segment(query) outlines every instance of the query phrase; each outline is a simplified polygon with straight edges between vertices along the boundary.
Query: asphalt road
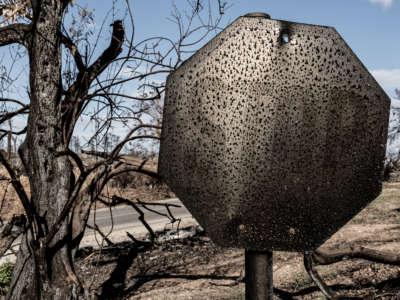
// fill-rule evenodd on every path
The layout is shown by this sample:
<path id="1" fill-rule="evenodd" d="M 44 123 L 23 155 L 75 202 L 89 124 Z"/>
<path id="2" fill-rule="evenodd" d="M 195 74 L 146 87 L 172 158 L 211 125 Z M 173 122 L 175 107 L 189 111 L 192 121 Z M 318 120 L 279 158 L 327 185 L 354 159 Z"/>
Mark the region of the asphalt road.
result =
<path id="1" fill-rule="evenodd" d="M 137 238 L 143 238 L 148 232 L 139 219 L 139 213 L 129 206 L 124 205 L 115 207 L 111 209 L 107 208 L 100 209 L 91 212 L 88 223 L 93 226 L 94 221 L 100 229 L 108 238 L 114 242 L 120 242 L 129 239 L 125 233 L 128 232 Z M 177 197 L 172 199 L 158 201 L 155 203 L 178 205 L 181 207 L 170 207 L 171 212 L 176 219 L 181 219 L 180 228 L 198 224 L 195 220 L 183 205 Z M 147 210 L 139 206 L 143 211 L 146 222 L 151 226 L 154 231 L 158 231 L 171 228 L 176 228 L 177 222 L 173 225 L 168 218 Z M 90 229 L 86 229 L 84 238 L 81 243 L 81 247 L 90 246 L 97 248 L 101 246 L 102 238 L 99 234 Z M 10 253 L 0 259 L 0 265 L 7 261 L 15 261 L 15 256 Z M 164 206 L 155 206 L 151 205 L 150 208 L 164 214 L 169 214 Z M 18 238 L 13 245 L 14 250 L 18 249 L 20 238 Z"/>
<path id="2" fill-rule="evenodd" d="M 103 208 L 92 212 L 89 218 L 88 224 L 93 226 L 95 222 L 102 232 L 114 242 L 119 242 L 127 239 L 126 231 L 132 234 L 137 238 L 140 238 L 146 235 L 148 232 L 139 218 L 140 214 L 132 207 L 125 205 L 112 208 Z M 183 205 L 178 198 L 158 201 L 154 203 L 160 203 L 181 206 L 179 207 L 170 207 L 170 210 L 173 216 L 177 219 L 181 219 L 180 227 L 183 227 L 197 224 L 197 222 Z M 160 215 L 143 208 L 139 204 L 138 206 L 144 214 L 144 218 L 154 231 L 158 231 L 167 228 L 177 227 L 178 223 L 172 224 L 168 217 Z M 83 240 L 80 246 L 98 246 L 98 242 L 102 237 L 91 229 L 87 229 Z M 163 206 L 148 205 L 149 208 L 163 214 L 168 215 L 167 209 Z"/>
<path id="3" fill-rule="evenodd" d="M 139 213 L 133 208 L 127 205 L 118 206 L 111 209 L 107 208 L 99 209 L 91 213 L 88 223 L 93 226 L 94 222 L 101 228 L 106 228 L 111 226 L 113 221 L 115 227 L 122 228 L 128 228 L 143 224 L 139 219 Z M 170 211 L 175 218 L 187 218 L 192 216 L 177 197 L 172 199 L 162 200 L 153 203 L 167 204 L 179 206 L 181 207 L 174 207 L 170 206 Z M 140 205 L 137 206 L 143 211 L 145 220 L 150 224 L 163 222 L 167 222 L 169 218 L 150 211 L 144 208 Z M 167 209 L 163 206 L 148 205 L 147 207 L 160 213 L 168 215 Z"/>

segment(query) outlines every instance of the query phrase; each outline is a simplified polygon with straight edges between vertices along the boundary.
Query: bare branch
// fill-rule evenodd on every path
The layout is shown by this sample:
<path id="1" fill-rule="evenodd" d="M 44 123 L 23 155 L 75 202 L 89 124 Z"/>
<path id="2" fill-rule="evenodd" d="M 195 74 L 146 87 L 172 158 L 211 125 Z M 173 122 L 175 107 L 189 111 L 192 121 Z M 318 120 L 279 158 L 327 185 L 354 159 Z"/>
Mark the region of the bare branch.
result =
<path id="1" fill-rule="evenodd" d="M 27 43 L 32 27 L 30 24 L 12 24 L 4 27 L 0 27 L 0 46 L 3 46 L 15 43 L 18 43 L 22 45 L 27 46 L 28 43 Z"/>
<path id="2" fill-rule="evenodd" d="M 111 154 L 106 152 L 97 151 L 91 150 L 84 150 L 83 148 L 82 153 L 89 155 L 107 159 L 111 157 Z"/>
<path id="3" fill-rule="evenodd" d="M 163 216 L 169 219 L 171 223 L 179 222 L 182 220 L 180 219 L 176 219 L 174 215 L 172 213 L 170 207 L 180 208 L 182 206 L 178 205 L 165 203 L 149 203 L 141 201 L 138 199 L 135 200 L 144 208 L 149 211 L 159 215 L 162 216 Z M 147 206 L 162 206 L 166 208 L 167 212 L 167 214 L 165 214 L 150 208 Z"/>
<path id="4" fill-rule="evenodd" d="M 113 153 L 102 152 L 96 151 L 89 151 L 83 150 L 82 152 L 86 154 L 104 158 L 104 160 L 98 162 L 91 168 L 94 168 L 103 165 L 108 164 L 119 161 L 119 165 L 115 166 L 108 176 L 108 180 L 114 177 L 124 173 L 131 172 L 136 172 L 144 174 L 154 178 L 159 179 L 159 175 L 158 174 L 156 165 L 148 164 L 148 159 L 144 160 L 135 158 L 125 155 L 117 156 L 113 156 Z"/>
<path id="5" fill-rule="evenodd" d="M 64 47 L 68 48 L 71 54 L 74 58 L 76 65 L 79 71 L 82 72 L 86 70 L 86 68 L 83 62 L 82 56 L 81 55 L 77 47 L 73 41 L 67 36 L 63 34 L 61 36 L 61 42 L 66 46 Z"/>
<path id="6" fill-rule="evenodd" d="M 131 172 L 135 172 L 147 175 L 153 178 L 157 179 L 161 179 L 158 173 L 153 171 L 146 167 L 142 166 L 129 167 L 129 164 L 128 166 L 120 169 L 115 170 L 109 174 L 108 179 L 110 179 L 121 174 Z"/>
<path id="7" fill-rule="evenodd" d="M 11 182 L 15 190 L 19 197 L 27 215 L 30 224 L 34 224 L 33 221 L 35 215 L 36 215 L 34 210 L 30 202 L 26 192 L 23 186 L 20 181 L 17 177 L 14 171 L 9 163 L 5 158 L 2 152 L 0 150 L 0 163 L 2 163 L 5 167 L 10 176 L 11 180 Z"/>
<path id="8" fill-rule="evenodd" d="M 156 239 L 156 235 L 151 227 L 147 222 L 145 219 L 143 211 L 133 202 L 127 199 L 114 195 L 112 199 L 115 204 L 120 203 L 124 203 L 129 205 L 130 206 L 135 209 L 135 210 L 139 215 L 138 219 L 142 222 L 143 226 L 146 228 L 150 235 L 150 240 L 153 241 Z"/>
<path id="9" fill-rule="evenodd" d="M 82 175 L 85 171 L 85 169 L 82 161 L 79 156 L 74 152 L 69 149 L 65 150 L 67 151 L 58 152 L 57 155 L 58 156 L 67 155 L 71 157 L 75 162 L 79 169 Z"/>
<path id="10" fill-rule="evenodd" d="M 111 41 L 109 46 L 91 66 L 87 68 L 82 68 L 78 74 L 75 81 L 67 92 L 63 105 L 63 121 L 64 129 L 63 127 L 65 143 L 70 140 L 76 121 L 79 117 L 84 107 L 85 100 L 91 100 L 87 97 L 87 93 L 93 80 L 99 76 L 104 70 L 121 52 L 125 32 L 123 26 L 122 21 L 116 21 L 112 24 L 113 30 Z M 76 49 L 75 56 L 78 53 Z M 80 64 L 78 57 L 78 64 Z"/>
<path id="11" fill-rule="evenodd" d="M 99 233 L 106 242 L 108 246 L 111 246 L 115 244 L 100 230 L 100 229 L 97 224 L 94 224 L 94 226 L 89 225 L 91 224 L 86 224 L 86 225 L 88 228 L 93 230 Z"/>
<path id="12" fill-rule="evenodd" d="M 3 102 L 10 102 L 15 103 L 23 107 L 27 106 L 26 104 L 18 100 L 9 98 L 0 98 L 0 101 Z"/>
<path id="13" fill-rule="evenodd" d="M 105 91 L 111 87 L 125 83 L 135 80 L 142 80 L 146 78 L 146 77 L 150 77 L 159 74 L 167 73 L 168 74 L 172 71 L 170 70 L 158 70 L 151 72 L 147 72 L 147 73 L 134 76 L 124 79 L 118 80 L 120 81 L 113 82 L 105 86 L 94 91 L 94 94 L 98 93 L 101 91 Z"/>
<path id="14" fill-rule="evenodd" d="M 225 13 L 226 5 L 227 7 L 227 2 L 225 1 L 218 0 L 219 12 L 220 16 L 221 15 Z"/>
<path id="15" fill-rule="evenodd" d="M 122 45 L 124 40 L 124 36 L 125 32 L 123 26 L 122 21 L 118 20 L 112 24 L 113 30 L 111 42 L 109 46 L 102 54 L 88 69 L 88 80 L 91 82 L 122 52 Z"/>
<path id="16" fill-rule="evenodd" d="M 126 143 L 127 143 L 136 139 L 147 138 L 151 138 L 156 139 L 159 137 L 151 136 L 147 136 L 149 135 L 143 136 L 136 136 L 132 137 L 133 134 L 140 129 L 146 128 L 155 129 L 161 129 L 161 127 L 160 126 L 145 124 L 140 124 L 132 129 L 126 136 L 125 139 L 116 146 L 112 153 L 113 158 L 114 157 L 118 155 Z"/>
<path id="17" fill-rule="evenodd" d="M 154 96 L 150 97 L 136 97 L 124 94 L 114 93 L 99 93 L 88 95 L 88 98 L 99 97 L 103 97 L 116 96 L 120 97 L 134 100 L 139 101 L 149 101 L 156 100 L 161 98 L 161 93 L 162 92 L 158 93 Z"/>
<path id="18" fill-rule="evenodd" d="M 1 124 L 6 121 L 11 119 L 16 116 L 21 114 L 25 114 L 28 113 L 29 107 L 29 105 L 24 105 L 23 107 L 15 111 L 11 112 L 4 113 L 0 115 L 0 124 Z"/>
<path id="19" fill-rule="evenodd" d="M 13 131 L 1 129 L 0 128 L 0 132 L 4 134 L 0 135 L 0 140 L 4 138 L 6 136 L 11 133 L 13 135 L 21 135 L 26 133 L 27 131 L 27 127 L 24 127 L 22 130 L 18 131 Z"/>
<path id="20" fill-rule="evenodd" d="M 327 299 L 336 299 L 334 293 L 325 283 L 319 275 L 317 271 L 315 270 L 314 265 L 314 258 L 312 253 L 304 253 L 304 265 L 307 272 L 311 278 L 316 284 Z"/>
<path id="21" fill-rule="evenodd" d="M 25 226 L 26 220 L 24 215 L 19 215 L 17 216 L 13 216 L 11 220 L 5 225 L 1 233 L 0 234 L 0 257 L 2 257 L 11 246 L 16 238 L 25 231 Z M 15 227 L 17 227 L 17 230 L 11 230 Z"/>

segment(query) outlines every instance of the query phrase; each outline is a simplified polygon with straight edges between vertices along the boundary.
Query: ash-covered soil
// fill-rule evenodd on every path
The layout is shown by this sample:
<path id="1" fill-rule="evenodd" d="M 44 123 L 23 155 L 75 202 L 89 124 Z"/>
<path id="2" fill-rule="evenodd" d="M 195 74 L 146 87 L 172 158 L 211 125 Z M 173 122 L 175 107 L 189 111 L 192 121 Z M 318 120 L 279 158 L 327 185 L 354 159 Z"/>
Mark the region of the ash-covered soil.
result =
<path id="1" fill-rule="evenodd" d="M 84 278 L 87 286 L 101 299 L 183 299 L 222 299 L 226 300 L 244 299 L 244 249 L 226 249 L 215 246 L 204 232 L 199 232 L 194 236 L 186 239 L 163 242 L 149 246 L 126 242 L 113 246 L 94 251 L 89 250 L 81 252 L 77 265 L 79 275 Z M 325 249 L 342 249 L 351 245 L 360 245 L 371 248 L 398 253 L 400 248 L 400 183 L 387 183 L 381 196 L 379 197 L 323 245 Z M 326 282 L 338 295 L 347 299 L 400 299 L 400 266 L 386 265 L 359 259 L 349 260 L 326 266 L 318 266 L 317 270 Z M 274 283 L 276 299 L 325 299 L 304 270 L 302 253 L 274 252 Z"/>

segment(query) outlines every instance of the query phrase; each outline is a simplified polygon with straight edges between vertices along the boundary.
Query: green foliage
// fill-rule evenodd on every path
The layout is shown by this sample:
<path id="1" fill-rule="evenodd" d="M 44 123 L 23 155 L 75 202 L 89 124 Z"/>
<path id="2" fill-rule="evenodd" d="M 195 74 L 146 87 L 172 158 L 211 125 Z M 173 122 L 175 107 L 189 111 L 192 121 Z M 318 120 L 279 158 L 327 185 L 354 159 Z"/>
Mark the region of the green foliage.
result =
<path id="1" fill-rule="evenodd" d="M 10 284 L 12 277 L 14 265 L 13 263 L 8 262 L 6 263 L 5 263 L 0 266 L 0 292 L 3 292 L 5 287 L 6 287 Z"/>

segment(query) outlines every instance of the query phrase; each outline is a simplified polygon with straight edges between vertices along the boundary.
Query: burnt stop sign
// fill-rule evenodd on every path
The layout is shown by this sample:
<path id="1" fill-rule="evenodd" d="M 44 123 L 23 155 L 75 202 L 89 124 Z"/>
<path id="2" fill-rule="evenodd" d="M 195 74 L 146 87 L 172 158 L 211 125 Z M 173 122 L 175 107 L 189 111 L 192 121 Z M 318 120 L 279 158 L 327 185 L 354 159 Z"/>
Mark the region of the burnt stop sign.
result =
<path id="1" fill-rule="evenodd" d="M 381 190 L 381 178 L 385 154 L 390 100 L 334 28 L 272 20 L 262 13 L 239 18 L 189 59 L 167 79 L 159 164 L 159 173 L 206 231 L 214 242 L 222 246 L 261 250 L 312 251 L 320 245 L 370 202 L 378 196 Z"/>

